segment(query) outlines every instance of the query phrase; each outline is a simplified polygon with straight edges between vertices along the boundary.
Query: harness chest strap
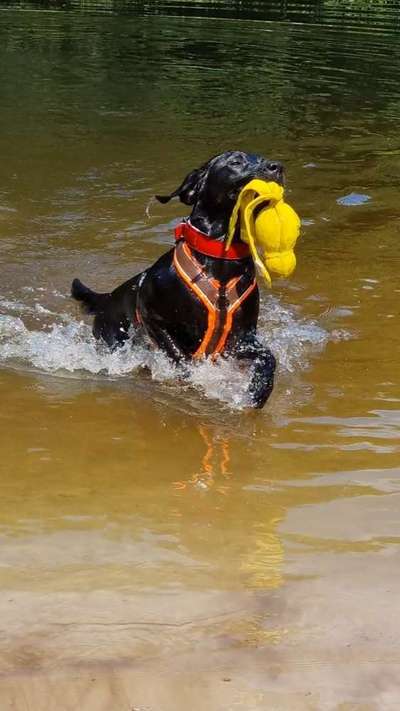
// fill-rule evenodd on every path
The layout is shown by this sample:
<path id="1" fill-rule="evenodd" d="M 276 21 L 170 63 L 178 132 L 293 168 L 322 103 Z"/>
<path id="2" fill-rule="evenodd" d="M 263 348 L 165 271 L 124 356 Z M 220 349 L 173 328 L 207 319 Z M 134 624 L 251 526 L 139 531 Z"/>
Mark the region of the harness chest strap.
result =
<path id="1" fill-rule="evenodd" d="M 224 289 L 219 281 L 206 275 L 201 266 L 194 256 L 189 246 L 183 239 L 176 243 L 173 263 L 179 276 L 201 301 L 208 311 L 208 322 L 205 334 L 192 358 L 197 358 L 210 355 L 214 358 L 223 350 L 232 327 L 234 314 L 254 289 L 256 285 L 255 277 L 246 290 L 239 294 L 238 285 L 245 277 L 241 275 L 230 280 Z M 221 301 L 225 300 L 221 309 Z"/>

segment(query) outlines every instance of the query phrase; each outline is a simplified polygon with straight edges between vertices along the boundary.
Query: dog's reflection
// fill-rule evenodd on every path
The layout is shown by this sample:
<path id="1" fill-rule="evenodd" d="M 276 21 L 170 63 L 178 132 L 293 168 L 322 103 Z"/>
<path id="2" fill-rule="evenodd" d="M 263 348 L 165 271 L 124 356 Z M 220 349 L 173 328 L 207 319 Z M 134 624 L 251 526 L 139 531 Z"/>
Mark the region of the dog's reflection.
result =
<path id="1" fill-rule="evenodd" d="M 225 495 L 229 489 L 230 468 L 229 470 L 230 460 L 229 440 L 226 438 L 214 438 L 210 430 L 203 424 L 197 426 L 199 434 L 204 444 L 204 451 L 199 469 L 188 480 L 181 480 L 174 482 L 175 489 L 184 489 L 188 486 L 192 486 L 202 489 L 209 489 L 213 487 L 221 494 Z"/>
<path id="2" fill-rule="evenodd" d="M 198 424 L 197 429 L 203 445 L 201 457 L 197 471 L 188 478 L 174 482 L 174 487 L 180 494 L 189 493 L 189 489 L 209 492 L 211 497 L 200 497 L 196 504 L 197 512 L 206 513 L 207 521 L 211 510 L 213 511 L 213 524 L 220 546 L 213 551 L 221 556 L 220 571 L 224 570 L 226 562 L 224 556 L 229 549 L 237 552 L 235 574 L 238 580 L 243 577 L 248 588 L 273 588 L 281 586 L 284 551 L 277 529 L 284 515 L 284 507 L 277 505 L 273 491 L 267 501 L 262 497 L 251 497 L 251 511 L 249 507 L 249 498 L 247 490 L 257 486 L 252 477 L 235 475 L 235 467 L 231 456 L 234 440 L 219 433 L 215 435 L 213 429 L 204 424 Z M 196 537 L 196 529 L 190 528 L 190 536 Z M 265 483 L 259 485 L 264 491 Z"/>

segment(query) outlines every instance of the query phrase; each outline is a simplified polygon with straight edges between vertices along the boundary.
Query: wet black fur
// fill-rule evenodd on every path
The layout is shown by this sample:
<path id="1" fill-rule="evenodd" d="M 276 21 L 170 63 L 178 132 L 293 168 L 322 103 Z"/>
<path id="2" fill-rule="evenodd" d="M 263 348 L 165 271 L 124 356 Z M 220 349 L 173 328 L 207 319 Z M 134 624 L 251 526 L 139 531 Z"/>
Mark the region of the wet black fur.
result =
<path id="1" fill-rule="evenodd" d="M 139 310 L 143 326 L 151 338 L 177 364 L 190 360 L 203 338 L 207 325 L 207 314 L 203 305 L 176 273 L 173 263 L 173 248 L 145 271 L 133 277 L 110 293 L 97 294 L 76 279 L 72 282 L 72 296 L 81 303 L 86 312 L 94 315 L 93 334 L 98 339 L 102 339 L 111 347 L 124 343 L 128 337 L 129 328 L 136 322 L 135 313 Z M 190 218 L 192 225 L 214 239 L 222 241 L 227 231 L 230 216 L 240 190 L 250 180 L 256 177 L 283 183 L 283 166 L 279 163 L 270 161 L 259 156 L 238 151 L 229 151 L 214 157 L 199 168 L 189 173 L 180 186 L 168 196 L 155 196 L 162 204 L 177 196 L 183 203 L 192 207 Z M 257 287 L 236 312 L 225 352 L 248 362 L 252 371 L 249 388 L 253 406 L 262 407 L 272 391 L 275 361 L 271 352 L 257 340 L 256 334 L 259 306 L 259 293 Z M 223 285 L 236 276 L 244 274 L 250 284 L 254 277 L 254 265 L 251 257 L 241 260 L 222 260 L 196 253 L 195 256 L 209 275 L 219 280 Z"/>

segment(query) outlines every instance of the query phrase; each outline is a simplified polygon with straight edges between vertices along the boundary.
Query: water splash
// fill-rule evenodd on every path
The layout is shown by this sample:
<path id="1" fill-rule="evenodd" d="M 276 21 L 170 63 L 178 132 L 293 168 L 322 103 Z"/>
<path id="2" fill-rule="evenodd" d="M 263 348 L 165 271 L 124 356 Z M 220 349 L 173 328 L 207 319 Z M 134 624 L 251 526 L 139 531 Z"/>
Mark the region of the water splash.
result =
<path id="1" fill-rule="evenodd" d="M 326 346 L 331 337 L 331 333 L 315 320 L 299 317 L 293 308 L 283 304 L 275 296 L 270 296 L 260 312 L 259 329 L 259 338 L 271 349 L 278 361 L 280 373 L 292 373 L 298 370 L 306 370 L 309 366 L 311 356 L 321 352 Z"/>
<path id="2" fill-rule="evenodd" d="M 0 299 L 0 320 L 0 365 L 20 370 L 33 369 L 42 373 L 78 379 L 90 379 L 97 378 L 120 379 L 139 375 L 140 371 L 146 370 L 154 381 L 185 387 L 192 387 L 202 392 L 208 399 L 217 399 L 235 409 L 242 409 L 248 405 L 248 371 L 233 359 L 221 359 L 215 364 L 209 361 L 191 365 L 189 369 L 189 377 L 182 382 L 179 371 L 163 353 L 152 348 L 145 341 L 133 343 L 129 341 L 122 347 L 112 352 L 106 346 L 95 341 L 92 335 L 90 325 L 66 312 L 57 313 L 36 302 L 32 307 L 20 300 Z M 262 306 L 260 317 L 260 338 L 271 348 L 278 361 L 278 375 L 287 375 L 308 368 L 312 355 L 323 350 L 329 340 L 337 339 L 337 335 L 315 321 L 299 317 L 291 307 L 283 305 L 277 298 L 270 296 Z"/>

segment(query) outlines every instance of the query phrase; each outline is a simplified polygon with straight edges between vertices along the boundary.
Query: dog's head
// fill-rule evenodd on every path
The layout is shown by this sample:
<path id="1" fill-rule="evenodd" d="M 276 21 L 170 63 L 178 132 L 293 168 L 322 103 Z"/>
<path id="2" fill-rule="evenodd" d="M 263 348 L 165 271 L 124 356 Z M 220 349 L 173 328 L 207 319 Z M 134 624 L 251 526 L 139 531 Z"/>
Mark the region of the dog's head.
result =
<path id="1" fill-rule="evenodd" d="M 177 196 L 182 203 L 193 207 L 191 215 L 191 221 L 194 226 L 209 235 L 218 238 L 225 234 L 231 213 L 239 194 L 241 190 L 251 179 L 256 178 L 283 184 L 284 172 L 282 164 L 277 161 L 268 160 L 261 156 L 238 151 L 227 151 L 212 158 L 205 164 L 189 173 L 185 178 L 180 186 L 170 194 L 165 196 L 156 195 L 160 202 L 165 203 Z"/>

